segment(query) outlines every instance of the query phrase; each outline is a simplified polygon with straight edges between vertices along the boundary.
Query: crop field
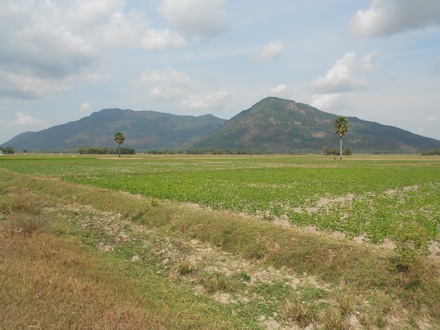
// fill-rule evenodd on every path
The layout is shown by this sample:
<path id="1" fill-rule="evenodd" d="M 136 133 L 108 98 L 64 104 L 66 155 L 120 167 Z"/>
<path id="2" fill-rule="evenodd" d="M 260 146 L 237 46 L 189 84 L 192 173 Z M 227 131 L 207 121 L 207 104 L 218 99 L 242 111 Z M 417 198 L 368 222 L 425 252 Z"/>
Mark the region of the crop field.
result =
<path id="1" fill-rule="evenodd" d="M 0 161 L 0 166 L 14 172 L 59 178 L 70 182 L 111 189 L 173 202 L 196 204 L 213 209 L 227 210 L 244 214 L 260 219 L 287 222 L 299 226 L 312 226 L 320 230 L 341 232 L 350 237 L 362 237 L 376 243 L 382 242 L 386 238 L 393 238 L 396 227 L 415 224 L 425 229 L 430 239 L 438 241 L 440 222 L 440 159 L 436 157 L 404 156 L 375 156 L 355 158 L 335 159 L 331 157 L 305 156 L 197 156 L 174 155 L 170 156 L 139 156 L 127 158 L 116 158 L 57 156 L 36 157 L 26 156 L 6 157 Z"/>
<path id="2" fill-rule="evenodd" d="M 365 155 L 342 159 L 313 155 L 236 156 L 144 155 L 123 156 L 35 155 L 15 154 L 0 157 L 0 319 L 0 328 L 11 329 L 35 328 L 54 329 L 66 328 L 171 329 L 435 329 L 440 328 L 440 248 L 440 158 L 435 156 Z"/>

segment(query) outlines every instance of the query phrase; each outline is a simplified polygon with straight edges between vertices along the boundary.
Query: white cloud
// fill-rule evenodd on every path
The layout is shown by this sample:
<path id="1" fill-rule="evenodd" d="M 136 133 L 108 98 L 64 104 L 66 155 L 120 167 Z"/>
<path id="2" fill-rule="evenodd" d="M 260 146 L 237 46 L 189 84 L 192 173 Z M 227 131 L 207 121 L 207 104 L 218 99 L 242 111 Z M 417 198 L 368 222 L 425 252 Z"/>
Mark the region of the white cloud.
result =
<path id="1" fill-rule="evenodd" d="M 312 99 L 311 100 L 310 105 L 320 110 L 329 111 L 341 111 L 351 106 L 354 102 L 354 97 L 353 93 L 330 93 L 328 94 L 316 94 L 312 95 Z"/>
<path id="2" fill-rule="evenodd" d="M 116 12 L 120 11 L 124 7 L 125 0 L 95 0 L 91 1 L 77 0 L 69 1 L 69 2 L 66 6 L 62 8 L 64 13 L 62 16 L 65 23 L 69 24 L 69 26 L 74 26 L 82 29 L 86 31 L 99 25 L 105 25 L 110 17 Z M 57 10 L 61 9 L 62 4 L 60 4 Z"/>
<path id="3" fill-rule="evenodd" d="M 129 12 L 118 11 L 111 14 L 108 21 L 103 24 L 96 27 L 89 35 L 91 40 L 102 48 L 117 49 L 125 48 L 138 49 L 157 50 L 161 51 L 169 48 L 184 47 L 187 43 L 184 37 L 177 33 L 173 32 L 168 29 L 154 29 L 149 26 L 147 18 L 141 13 L 134 10 L 127 11 Z"/>
<path id="4" fill-rule="evenodd" d="M 141 40 L 141 46 L 146 49 L 151 50 L 163 50 L 169 48 L 173 48 L 185 46 L 187 43 L 185 39 L 181 35 L 174 33 L 167 29 L 162 30 L 146 30 Z"/>
<path id="5" fill-rule="evenodd" d="M 357 56 L 355 52 L 349 52 L 344 55 L 342 59 L 338 60 L 330 70 L 328 70 L 325 76 L 319 77 L 311 84 L 315 90 L 321 93 L 334 93 L 352 91 L 366 88 L 368 85 L 364 77 L 358 77 L 360 67 L 356 60 Z"/>
<path id="6" fill-rule="evenodd" d="M 184 74 L 169 67 L 162 71 L 156 70 L 156 71 L 148 68 L 140 76 L 133 86 L 138 89 L 146 87 L 150 95 L 154 98 L 160 100 L 166 100 L 175 99 L 191 92 L 195 89 L 195 85 L 191 79 Z"/>
<path id="7" fill-rule="evenodd" d="M 98 54 L 95 48 L 82 38 L 71 31 L 64 26 L 56 22 L 57 9 L 48 2 L 19 2 L 6 0 L 0 3 L 0 40 L 2 46 L 0 50 L 0 95 L 7 98 L 36 99 L 47 93 L 67 90 L 67 82 L 68 78 L 98 61 Z"/>
<path id="8" fill-rule="evenodd" d="M 174 28 L 186 35 L 196 40 L 207 38 L 210 38 L 223 32 L 227 28 L 228 18 L 224 8 L 225 4 L 225 0 L 162 0 L 162 3 L 158 11 Z"/>
<path id="9" fill-rule="evenodd" d="M 324 76 L 319 77 L 312 83 L 312 87 L 315 93 L 312 96 L 311 105 L 319 109 L 326 110 L 337 110 L 345 109 L 354 105 L 357 94 L 362 91 L 368 88 L 368 83 L 366 79 L 362 74 L 374 70 L 374 60 L 377 55 L 376 50 L 366 55 L 359 60 L 355 52 L 348 52 L 340 59 L 336 61 L 332 68 L 326 72 Z"/>
<path id="10" fill-rule="evenodd" d="M 86 102 L 80 105 L 80 112 L 85 113 L 91 112 L 92 110 L 92 105 L 90 103 Z"/>
<path id="11" fill-rule="evenodd" d="M 372 71 L 374 68 L 374 61 L 378 54 L 377 50 L 372 52 L 364 56 L 361 60 L 361 71 L 368 72 L 368 71 Z"/>
<path id="12" fill-rule="evenodd" d="M 0 73 L 0 98 L 39 99 L 52 92 L 66 91 L 75 77 L 85 74 L 85 79 L 94 83 L 108 79 L 104 76 L 98 77 L 85 73 L 95 66 L 99 65 L 108 52 L 117 49 L 135 49 L 162 50 L 186 45 L 185 39 L 180 35 L 167 29 L 155 29 L 150 27 L 150 23 L 142 11 L 128 7 L 126 0 L 103 0 L 85 1 L 81 0 L 63 1 L 31 1 L 1 0 L 0 5 Z M 21 79 L 24 83 L 18 83 Z"/>
<path id="13" fill-rule="evenodd" d="M 284 50 L 284 45 L 281 41 L 277 41 L 275 42 L 271 42 L 267 44 L 261 52 L 257 55 L 256 60 L 258 62 L 263 62 L 268 61 L 273 59 L 275 60 L 279 59 Z"/>
<path id="14" fill-rule="evenodd" d="M 287 85 L 283 84 L 279 84 L 281 85 L 278 85 L 272 88 L 270 91 L 271 94 L 280 94 L 286 91 L 287 87 Z"/>
<path id="15" fill-rule="evenodd" d="M 53 92 L 64 92 L 69 89 L 69 85 L 66 79 L 60 79 L 43 76 L 40 77 L 31 71 L 23 69 L 15 73 L 5 70 L 0 67 L 0 98 L 12 98 L 24 100 L 36 100 L 40 98 L 44 95 Z"/>
<path id="16" fill-rule="evenodd" d="M 184 98 L 181 103 L 185 108 L 190 109 L 217 109 L 223 106 L 226 100 L 228 100 L 233 95 L 225 90 L 221 90 L 216 92 L 209 94 L 203 97 L 199 95 L 190 95 Z"/>
<path id="17" fill-rule="evenodd" d="M 421 29 L 431 25 L 440 25 L 440 1 L 436 0 L 373 0 L 368 9 L 359 11 L 355 15 L 350 23 L 350 30 L 356 35 L 371 37 L 382 36 L 388 36 L 409 30 Z"/>
<path id="18" fill-rule="evenodd" d="M 23 113 L 23 112 L 20 112 L 16 113 L 16 118 L 14 123 L 17 125 L 24 126 L 34 125 L 38 126 L 41 125 L 46 125 L 46 123 L 42 120 L 36 119 L 29 115 Z"/>

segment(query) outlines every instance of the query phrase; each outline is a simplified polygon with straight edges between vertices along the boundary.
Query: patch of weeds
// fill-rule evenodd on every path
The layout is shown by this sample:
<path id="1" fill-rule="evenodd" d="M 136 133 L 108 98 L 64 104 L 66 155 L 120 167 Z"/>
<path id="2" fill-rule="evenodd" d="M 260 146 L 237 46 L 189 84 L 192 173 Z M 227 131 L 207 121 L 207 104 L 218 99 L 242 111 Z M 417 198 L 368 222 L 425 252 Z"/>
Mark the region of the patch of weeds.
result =
<path id="1" fill-rule="evenodd" d="M 184 261 L 180 263 L 177 268 L 177 271 L 180 276 L 186 276 L 192 274 L 194 270 L 191 264 L 187 261 Z"/>
<path id="2" fill-rule="evenodd" d="M 141 221 L 143 218 L 145 213 L 144 210 L 140 209 L 132 216 L 131 220 L 135 222 L 141 222 Z"/>
<path id="3" fill-rule="evenodd" d="M 238 280 L 242 282 L 249 283 L 251 281 L 251 277 L 245 272 L 244 271 L 240 272 L 234 275 L 234 277 Z"/>
<path id="4" fill-rule="evenodd" d="M 16 212 L 27 213 L 36 215 L 41 214 L 43 207 L 44 202 L 43 197 L 37 196 L 30 192 L 25 189 L 16 189 L 11 193 L 10 198 L 10 207 L 12 212 Z"/>
<path id="5" fill-rule="evenodd" d="M 399 259 L 393 261 L 395 269 L 402 272 L 406 272 L 412 266 L 419 264 L 421 257 L 429 254 L 429 240 L 427 236 L 426 229 L 414 222 L 406 224 L 401 224 L 396 228 L 394 237 L 395 241 L 395 251 Z"/>
<path id="6" fill-rule="evenodd" d="M 324 310 L 320 315 L 320 319 L 322 320 L 322 329 L 334 330 L 335 329 L 351 329 L 350 325 L 348 323 L 347 318 L 342 315 L 341 311 L 338 307 L 334 306 L 330 306 Z"/>
<path id="7" fill-rule="evenodd" d="M 385 315 L 381 314 L 380 314 L 376 316 L 375 322 L 377 327 L 381 329 L 385 328 L 387 325 L 387 320 Z"/>
<path id="8" fill-rule="evenodd" d="M 319 319 L 319 311 L 320 309 L 316 303 L 312 301 L 307 302 L 304 300 L 298 299 L 300 298 L 296 296 L 291 299 L 286 300 L 283 312 L 287 317 L 285 322 L 290 326 L 295 325 L 300 326 L 302 329 L 318 321 Z"/>
<path id="9" fill-rule="evenodd" d="M 290 286 L 282 282 L 280 283 L 260 283 L 256 285 L 256 286 L 252 288 L 252 292 L 260 296 L 266 300 L 280 300 L 285 299 L 292 294 L 293 290 Z"/>
<path id="10" fill-rule="evenodd" d="M 11 214 L 7 217 L 3 225 L 7 232 L 11 236 L 30 236 L 36 233 L 46 231 L 48 227 L 48 220 L 41 216 L 19 212 Z"/>
<path id="11" fill-rule="evenodd" d="M 212 294 L 218 292 L 236 292 L 238 283 L 229 277 L 223 274 L 217 273 L 213 273 L 202 278 L 200 282 L 205 289 L 207 293 Z"/>
<path id="12" fill-rule="evenodd" d="M 356 296 L 346 294 L 342 292 L 337 292 L 336 295 L 336 300 L 339 307 L 340 313 L 345 316 L 348 315 L 353 312 L 353 311 L 355 307 L 355 303 L 354 298 Z"/>
<path id="13" fill-rule="evenodd" d="M 4 215 L 11 213 L 12 210 L 10 202 L 8 196 L 4 196 L 0 195 L 0 217 L 4 218 Z"/>
<path id="14" fill-rule="evenodd" d="M 307 301 L 325 298 L 325 297 L 329 296 L 327 291 L 308 284 L 305 284 L 305 285 L 298 287 L 298 292 L 302 299 Z"/>

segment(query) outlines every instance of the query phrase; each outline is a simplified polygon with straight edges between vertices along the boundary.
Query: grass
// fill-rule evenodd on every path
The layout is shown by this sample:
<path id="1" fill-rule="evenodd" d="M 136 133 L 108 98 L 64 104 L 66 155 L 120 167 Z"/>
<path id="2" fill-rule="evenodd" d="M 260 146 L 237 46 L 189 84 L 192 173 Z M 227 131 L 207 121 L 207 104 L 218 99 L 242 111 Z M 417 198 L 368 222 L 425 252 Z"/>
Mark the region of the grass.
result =
<path id="1" fill-rule="evenodd" d="M 0 186 L 0 211 L 2 234 L 5 238 L 0 267 L 17 271 L 4 277 L 18 279 L 17 283 L 2 286 L 3 305 L 11 305 L 7 313 L 18 315 L 22 309 L 27 325 L 37 324 L 29 321 L 35 301 L 23 299 L 20 293 L 26 291 L 31 298 L 40 286 L 50 286 L 50 281 L 41 280 L 38 284 L 22 289 L 20 283 L 30 283 L 36 262 L 29 261 L 43 259 L 39 268 L 51 267 L 49 273 L 67 277 L 64 282 L 99 279 L 100 289 L 110 303 L 98 306 L 89 314 L 81 310 L 79 301 L 88 301 L 88 296 L 69 287 L 56 293 L 38 306 L 52 313 L 51 298 L 61 307 L 64 298 L 73 295 L 71 310 L 75 311 L 74 323 L 83 324 L 80 316 L 89 317 L 88 324 L 99 324 L 106 313 L 116 305 L 131 310 L 118 315 L 136 315 L 133 320 L 142 319 L 143 315 L 165 328 L 201 328 L 220 317 L 225 323 L 218 328 L 269 327 L 287 325 L 306 326 L 311 323 L 321 329 L 380 328 L 437 328 L 440 324 L 437 312 L 440 308 L 439 266 L 434 257 L 420 256 L 416 263 L 403 272 L 392 266 L 397 257 L 393 250 L 365 243 L 361 244 L 320 232 L 312 232 L 294 227 L 281 227 L 268 221 L 256 221 L 230 212 L 178 204 L 155 197 L 136 196 L 118 191 L 60 181 L 66 168 L 55 170 L 62 162 L 55 158 L 53 165 L 54 174 L 44 173 L 26 175 L 0 170 L 3 180 Z M 82 165 L 78 172 L 84 174 L 89 163 L 89 175 L 102 165 L 101 171 L 112 170 L 119 174 L 125 165 L 128 171 L 150 165 L 163 173 L 165 166 L 171 171 L 173 162 L 166 166 L 162 157 L 123 161 L 114 165 L 115 160 L 68 160 L 66 166 Z M 205 158 L 202 167 L 225 167 L 240 171 L 249 166 L 274 167 L 275 161 L 265 158 L 253 160 L 247 165 L 244 158 Z M 375 160 L 380 167 L 406 167 L 429 168 L 431 160 L 392 160 Z M 176 158 L 178 173 L 199 172 L 196 160 Z M 389 193 L 406 201 L 406 182 Z M 296 161 L 306 166 L 327 164 L 328 160 L 300 159 Z M 429 171 L 427 176 L 421 175 L 419 187 L 435 183 Z M 435 221 L 437 209 L 429 203 L 421 206 Z M 34 218 L 38 225 L 33 227 L 17 221 L 25 213 L 31 223 Z M 75 262 L 66 266 L 60 259 L 70 251 Z M 181 325 L 173 315 L 189 314 L 187 324 Z M 150 301 L 154 308 L 145 311 L 137 301 Z M 59 309 L 55 314 L 69 326 L 68 317 Z M 26 258 L 9 258 L 16 253 L 31 254 L 27 265 Z M 144 283 L 156 283 L 162 290 L 153 290 Z M 25 241 L 30 243 L 27 252 L 19 252 Z M 115 291 L 111 290 L 115 280 L 122 286 Z M 23 166 L 19 172 L 35 172 L 35 168 L 25 170 Z M 292 161 L 281 158 L 281 167 Z M 87 269 L 75 274 L 74 267 Z M 412 205 L 420 205 L 414 194 Z M 58 247 L 52 248 L 48 240 L 53 240 Z M 380 189 L 387 191 L 391 188 L 389 184 Z M 363 165 L 374 161 L 362 159 Z M 134 282 L 135 292 L 129 291 Z M 15 229 L 28 226 L 30 230 Z M 225 315 L 234 316 L 231 321 Z M 201 314 L 209 316 L 204 320 Z"/>
<path id="2" fill-rule="evenodd" d="M 229 309 L 194 295 L 186 288 L 179 286 L 168 279 L 155 273 L 149 268 L 134 262 L 127 263 L 123 253 L 104 255 L 83 241 L 90 233 L 82 229 L 77 229 L 57 220 L 54 214 L 47 213 L 38 208 L 29 214 L 29 208 L 24 212 L 12 212 L 7 214 L 0 224 L 0 306 L 2 311 L 0 319 L 0 329 L 21 329 L 26 328 L 49 329 L 84 328 L 91 329 L 208 329 L 253 328 L 258 327 L 250 322 L 231 316 Z M 32 194 L 26 194 L 20 189 L 19 196 L 28 203 L 40 201 Z M 11 197 L 12 209 L 19 209 L 23 206 L 14 204 L 15 197 Z M 41 217 L 47 217 L 45 221 L 41 222 Z M 76 235 L 66 235 L 70 232 Z"/>

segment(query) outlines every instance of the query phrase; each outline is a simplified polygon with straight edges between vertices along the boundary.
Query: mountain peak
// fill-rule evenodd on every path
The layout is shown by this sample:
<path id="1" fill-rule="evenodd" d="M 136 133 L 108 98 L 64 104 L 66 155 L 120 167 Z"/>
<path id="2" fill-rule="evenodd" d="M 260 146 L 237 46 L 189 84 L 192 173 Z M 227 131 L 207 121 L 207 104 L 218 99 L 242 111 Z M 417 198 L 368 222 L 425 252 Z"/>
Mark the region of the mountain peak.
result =
<path id="1" fill-rule="evenodd" d="M 2 146 L 11 146 L 16 149 L 27 149 L 31 151 L 52 151 L 83 146 L 96 147 L 115 147 L 113 136 L 118 131 L 123 132 L 126 138 L 124 146 L 141 151 L 160 149 L 181 149 L 185 147 L 216 149 L 257 150 L 268 153 L 309 152 L 318 153 L 321 147 L 335 148 L 339 146 L 339 138 L 332 128 L 336 115 L 321 111 L 309 105 L 276 97 L 267 97 L 227 121 L 210 115 L 196 116 L 182 116 L 150 111 L 123 110 L 115 108 L 103 109 L 79 120 L 40 131 L 19 134 Z M 421 149 L 429 150 L 440 149 L 440 141 L 420 136 L 394 127 L 366 121 L 353 117 L 347 117 L 351 129 L 344 137 L 344 146 L 349 147 L 356 152 L 387 152 L 400 153 L 417 152 Z"/>
<path id="2" fill-rule="evenodd" d="M 200 148 L 229 149 L 249 149 L 280 153 L 297 152 L 319 152 L 322 145 L 331 148 L 336 148 L 339 144 L 339 137 L 335 134 L 333 125 L 336 115 L 321 111 L 309 105 L 276 97 L 267 97 L 232 118 L 221 128 L 209 136 L 197 142 L 192 146 Z M 350 131 L 344 138 L 344 145 L 357 152 L 416 152 L 421 149 L 435 149 L 440 147 L 440 141 L 422 137 L 412 133 L 393 127 L 388 127 L 375 123 L 364 121 L 354 117 L 348 117 L 350 124 Z"/>
<path id="3" fill-rule="evenodd" d="M 178 148 L 182 145 L 204 136 L 222 126 L 227 121 L 210 115 L 197 117 L 175 115 L 151 111 L 143 111 L 125 110 L 114 108 L 109 108 L 98 111 L 76 121 L 52 127 L 43 131 L 20 134 L 4 144 L 6 146 L 11 146 L 15 149 L 27 149 L 31 151 L 53 151 L 71 148 L 84 147 L 115 147 L 113 137 L 116 132 L 123 132 L 126 138 L 124 146 L 140 151 L 145 150 Z"/>

